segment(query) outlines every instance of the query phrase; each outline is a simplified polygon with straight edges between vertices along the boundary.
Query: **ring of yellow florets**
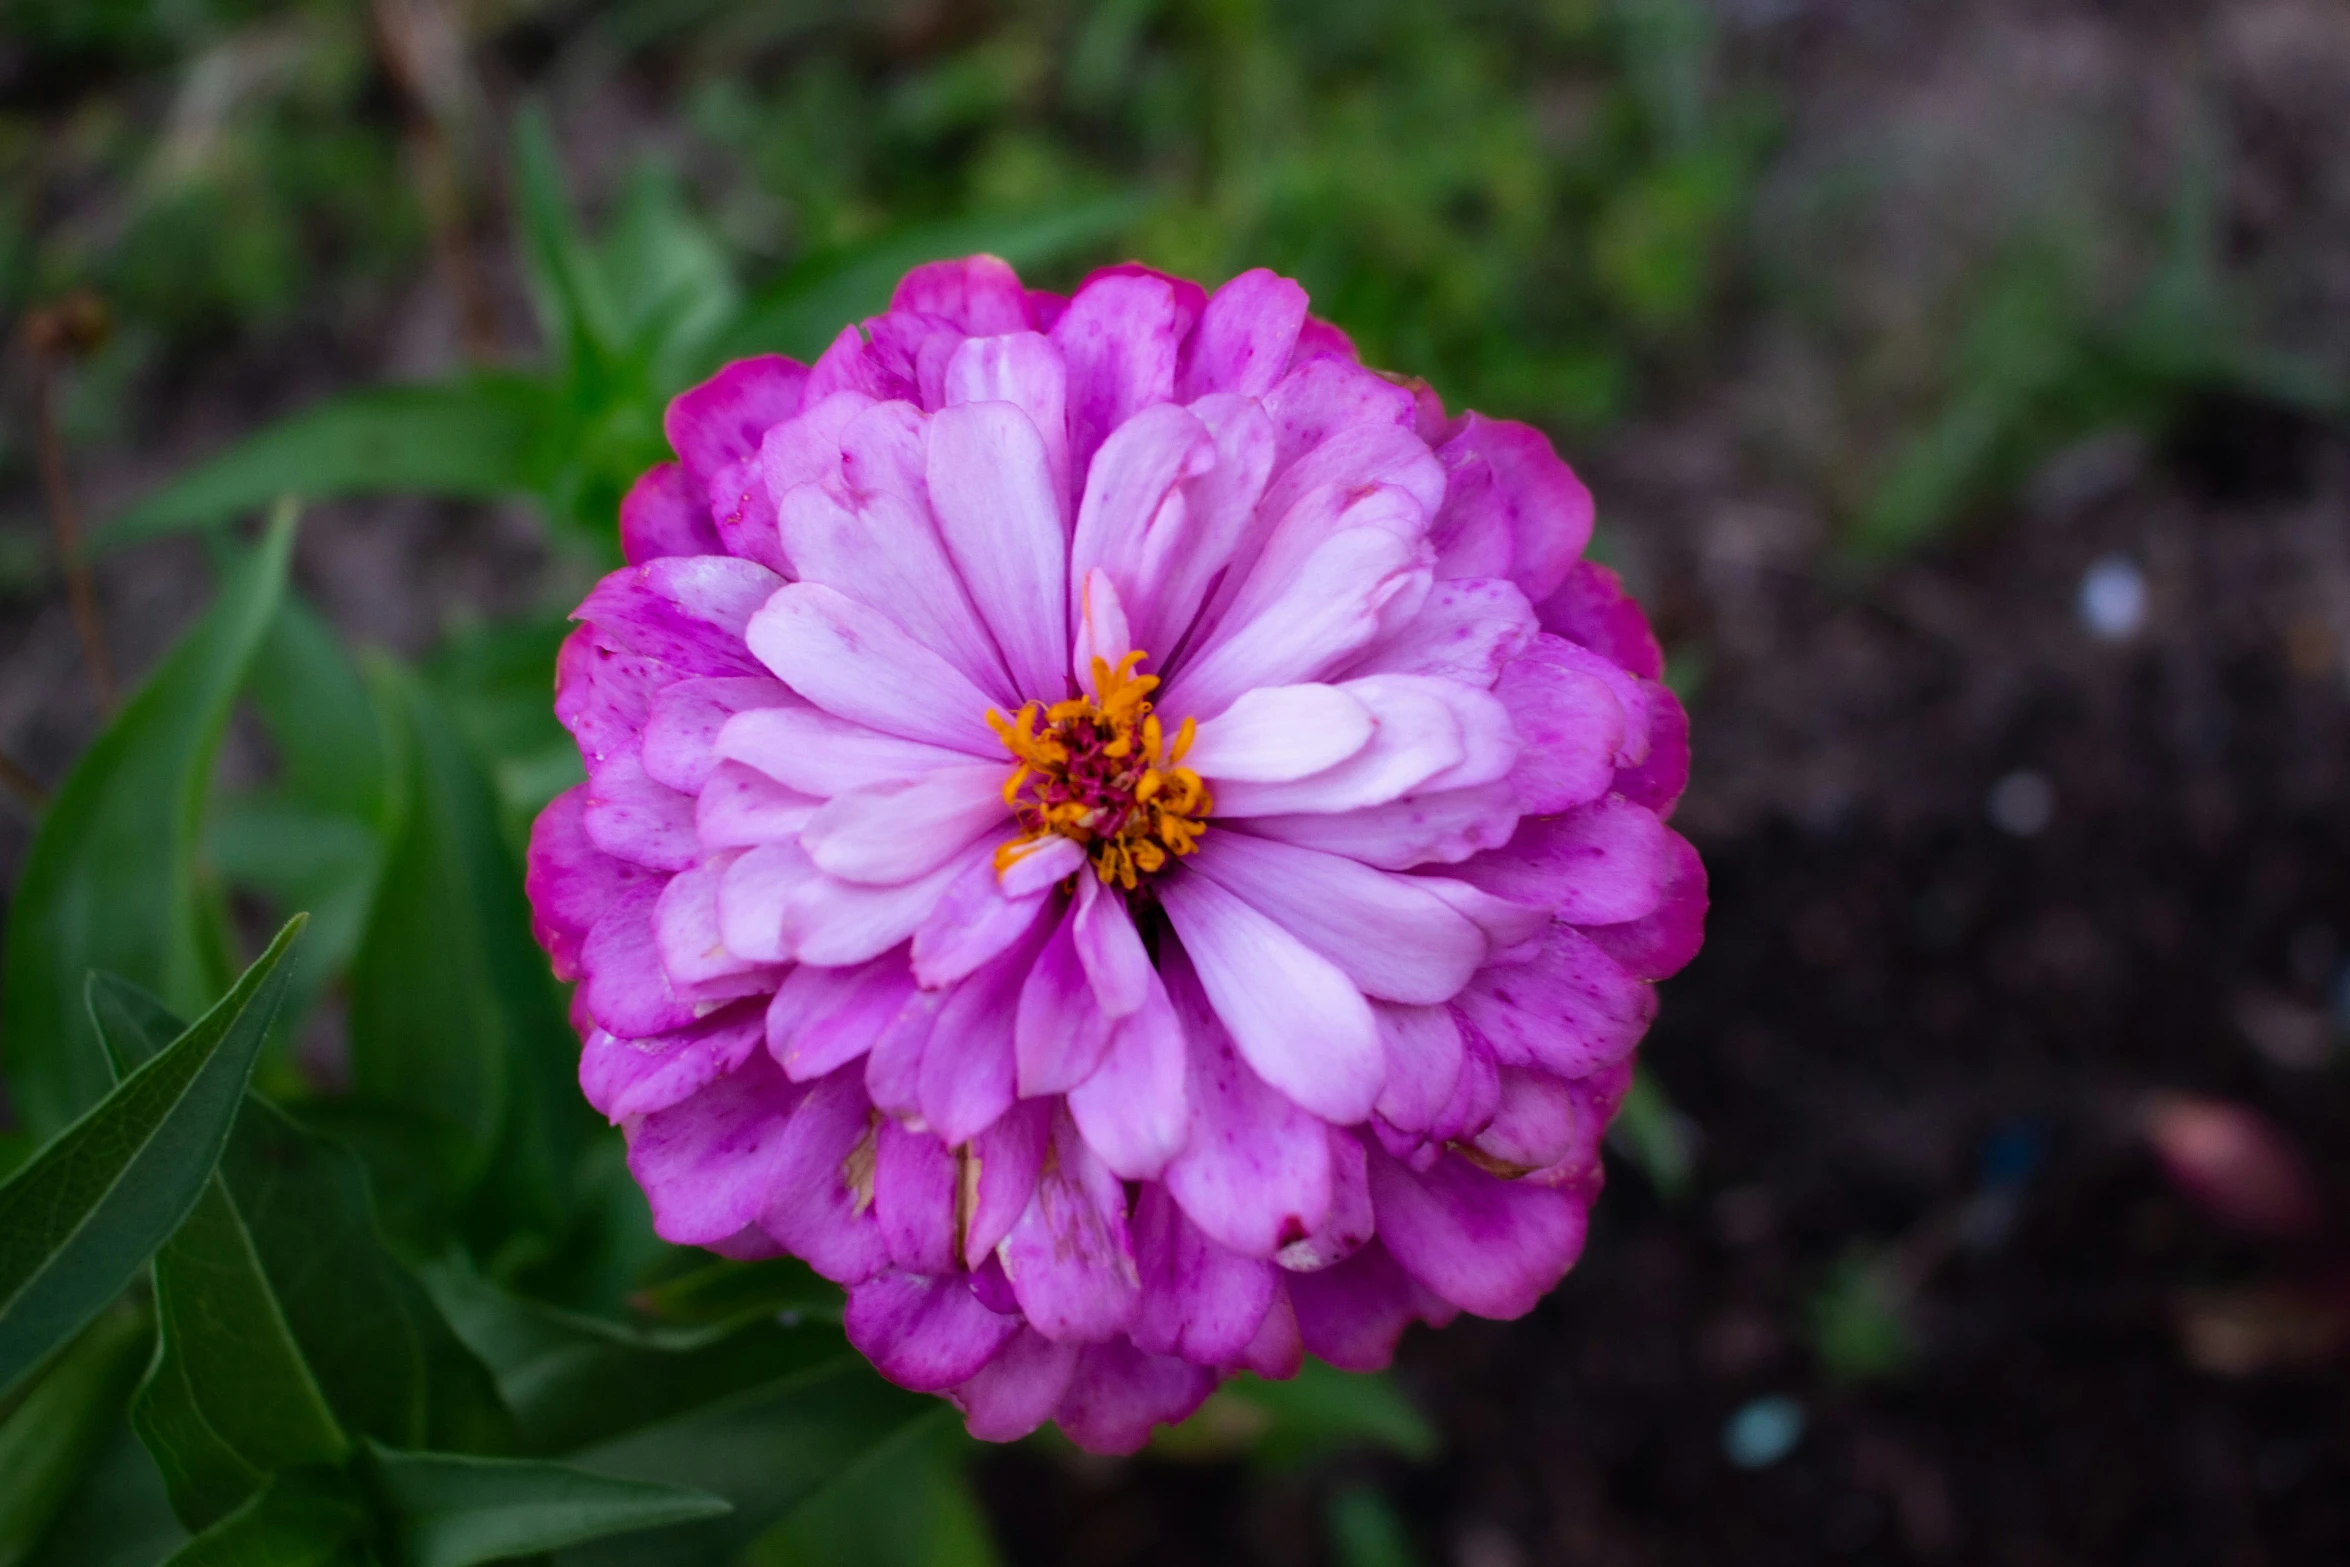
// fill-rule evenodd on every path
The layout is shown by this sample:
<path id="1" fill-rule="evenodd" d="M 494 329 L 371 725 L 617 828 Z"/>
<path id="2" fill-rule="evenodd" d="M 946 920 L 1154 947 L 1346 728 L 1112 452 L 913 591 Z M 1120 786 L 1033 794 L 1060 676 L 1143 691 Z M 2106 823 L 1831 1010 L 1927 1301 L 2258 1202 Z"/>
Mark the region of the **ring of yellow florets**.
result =
<path id="1" fill-rule="evenodd" d="M 1145 654 L 1129 652 L 1114 668 L 1098 657 L 1092 663 L 1094 695 L 1078 695 L 1051 705 L 1031 701 L 1010 718 L 991 708 L 985 718 L 1016 762 L 1002 792 L 1024 835 L 996 851 L 999 875 L 1051 835 L 1067 836 L 1085 848 L 1100 880 L 1130 890 L 1170 860 L 1195 852 L 1213 801 L 1197 773 L 1179 765 L 1195 737 L 1195 722 L 1184 718 L 1170 745 L 1148 699 L 1159 678 L 1135 672 Z"/>

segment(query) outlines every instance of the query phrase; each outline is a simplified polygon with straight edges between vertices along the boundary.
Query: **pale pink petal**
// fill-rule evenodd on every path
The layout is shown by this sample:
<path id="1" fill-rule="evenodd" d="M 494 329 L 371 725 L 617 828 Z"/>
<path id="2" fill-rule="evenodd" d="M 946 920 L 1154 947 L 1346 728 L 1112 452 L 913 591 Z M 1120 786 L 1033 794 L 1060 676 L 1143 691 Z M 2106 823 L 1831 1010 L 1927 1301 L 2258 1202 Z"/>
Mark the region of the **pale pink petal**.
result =
<path id="1" fill-rule="evenodd" d="M 1423 517 L 1433 517 L 1443 500 L 1445 481 L 1440 463 L 1408 425 L 1381 422 L 1347 426 L 1292 461 L 1286 447 L 1257 508 L 1259 516 L 1273 521 L 1284 517 L 1314 490 L 1327 486 L 1357 488 L 1377 484 L 1398 485 L 1414 498 Z M 1247 554 L 1240 563 L 1243 568 L 1255 558 Z"/>
<path id="2" fill-rule="evenodd" d="M 1049 333 L 1067 368 L 1072 475 L 1083 475 L 1104 438 L 1146 407 L 1167 402 L 1173 395 L 1179 345 L 1188 326 L 1179 292 L 1167 280 L 1146 276 L 1116 275 L 1097 277 L 1078 290 Z"/>
<path id="3" fill-rule="evenodd" d="M 1000 744 L 983 719 L 993 702 L 955 666 L 911 637 L 887 617 L 825 586 L 796 582 L 780 588 L 748 624 L 747 643 L 762 662 L 801 695 L 838 716 L 886 733 L 987 757 L 1002 753 Z"/>
<path id="4" fill-rule="evenodd" d="M 979 1271 L 989 1266 L 996 1248 L 1027 1209 L 1047 1156 L 1054 1119 L 1054 1105 L 1049 1099 L 1016 1103 L 964 1148 L 967 1210 L 962 1242 L 964 1265 Z"/>
<path id="5" fill-rule="evenodd" d="M 1073 609 L 1082 611 L 1075 594 L 1089 572 L 1100 570 L 1110 578 L 1124 603 L 1149 605 L 1164 564 L 1190 544 L 1193 519 L 1183 481 L 1208 471 L 1216 461 L 1216 447 L 1206 426 L 1179 405 L 1162 404 L 1145 410 L 1113 431 L 1095 456 L 1079 505 L 1070 554 L 1070 585 Z"/>
<path id="6" fill-rule="evenodd" d="M 1375 1007 L 1388 1066 L 1387 1079 L 1376 1107 L 1378 1115 L 1391 1125 L 1408 1132 L 1424 1132 L 1432 1127 L 1454 1094 L 1462 1070 L 1463 1043 L 1459 1026 L 1448 1008 L 1383 1005 Z"/>
<path id="7" fill-rule="evenodd" d="M 915 267 L 901 279 L 891 297 L 890 310 L 914 312 L 943 319 L 969 335 L 996 334 L 1026 330 L 1032 319 L 1023 287 L 1012 267 L 996 256 L 981 254 L 964 258 L 938 261 Z"/>
<path id="8" fill-rule="evenodd" d="M 1245 833 L 1211 833 L 1190 863 L 1194 874 L 1213 880 L 1336 966 L 1360 993 L 1381 1000 L 1433 1005 L 1451 998 L 1485 960 L 1487 945 L 1481 929 L 1417 879 L 1375 869 L 1354 860 Z"/>
<path id="9" fill-rule="evenodd" d="M 728 950 L 723 940 L 718 902 L 723 873 L 733 856 L 725 853 L 674 876 L 663 891 L 654 911 L 654 938 L 661 965 L 679 991 L 701 1001 L 770 991 L 778 977 L 775 968 Z"/>
<path id="10" fill-rule="evenodd" d="M 1114 1172 L 1128 1180 L 1154 1180 L 1187 1143 L 1191 1122 L 1186 1036 L 1183 1026 L 1154 973 L 1141 1006 L 1117 1024 L 1107 1052 L 1096 1069 L 1067 1094 L 1068 1109 L 1087 1142 Z"/>
<path id="11" fill-rule="evenodd" d="M 951 1147 L 979 1135 L 1011 1106 L 1016 1097 L 1015 1019 L 1018 999 L 1047 933 L 1040 921 L 1024 939 L 954 989 L 940 1008 L 929 1047 L 923 1055 L 919 1081 L 921 1112 L 932 1131 Z"/>
<path id="12" fill-rule="evenodd" d="M 1245 693 L 1223 712 L 1198 726 L 1195 742 L 1182 761 L 1212 783 L 1223 781 L 1278 782 L 1306 777 L 1332 767 L 1359 752 L 1371 740 L 1375 726 L 1370 711 L 1354 695 L 1328 684 L 1260 687 Z"/>
<path id="13" fill-rule="evenodd" d="M 843 1324 L 850 1343 L 892 1381 L 918 1392 L 941 1392 L 975 1376 L 1019 1329 L 1018 1319 L 997 1315 L 978 1301 L 962 1275 L 926 1277 L 893 1269 L 850 1289 Z"/>
<path id="14" fill-rule="evenodd" d="M 1125 1188 L 1116 1176 L 1097 1158 L 1064 1115 L 1055 1126 L 1051 1150 L 1043 1164 L 1029 1206 L 996 1251 L 1031 1328 L 1061 1341 L 1097 1342 L 1125 1332 L 1141 1306 L 1141 1286 L 1127 1225 Z"/>
<path id="15" fill-rule="evenodd" d="M 795 701 L 781 684 L 767 677 L 697 677 L 678 681 L 654 693 L 644 733 L 643 764 L 654 780 L 687 793 L 698 793 L 721 759 L 715 748 L 716 737 L 728 719 L 747 709 L 768 708 Z"/>
<path id="16" fill-rule="evenodd" d="M 801 416 L 766 433 L 757 459 L 771 507 L 779 507 L 783 497 L 801 485 L 840 481 L 843 467 L 842 432 L 875 404 L 873 398 L 860 392 L 841 391 L 812 402 Z M 776 548 L 782 550 L 779 533 Z"/>
<path id="17" fill-rule="evenodd" d="M 1417 411 L 1412 392 L 1363 367 L 1334 357 L 1317 357 L 1292 366 L 1262 398 L 1280 433 L 1282 462 L 1289 464 L 1352 425 L 1398 426 L 1411 434 Z"/>
<path id="18" fill-rule="evenodd" d="M 1614 1064 L 1628 1055 L 1654 1017 L 1656 995 L 1581 934 L 1565 925 L 1553 925 L 1531 961 L 1486 967 L 1455 999 L 1452 1006 L 1491 1043 L 1498 1060 L 1505 1065 L 1538 1066 L 1564 1077 L 1580 1077 Z"/>
<path id="19" fill-rule="evenodd" d="M 1491 688 L 1505 667 L 1522 653 L 1538 630 L 1534 611 L 1513 583 L 1495 579 L 1454 579 L 1437 581 L 1416 615 L 1365 650 L 1347 672 L 1361 674 L 1384 672 L 1433 675 L 1481 689 Z"/>
<path id="20" fill-rule="evenodd" d="M 1028 417 L 1011 403 L 965 403 L 941 411 L 930 420 L 927 472 L 931 503 L 950 556 L 1010 670 L 1015 693 L 1055 699 L 1067 633 L 1069 553 L 1046 446 Z"/>
<path id="21" fill-rule="evenodd" d="M 1146 565 L 1153 586 L 1147 603 L 1138 606 L 1137 633 L 1147 648 L 1170 649 L 1183 644 L 1215 584 L 1259 528 L 1258 509 L 1275 461 L 1276 436 L 1270 419 L 1255 398 L 1217 392 L 1192 403 L 1189 411 L 1207 431 L 1214 447 L 1214 465 L 1184 482 L 1185 523 L 1179 547 L 1161 548 Z"/>
<path id="22" fill-rule="evenodd" d="M 1382 1243 L 1402 1268 L 1441 1297 L 1477 1315 L 1506 1320 L 1522 1316 L 1561 1279 L 1581 1251 L 1586 1223 L 1585 1206 L 1567 1194 L 1527 1183 L 1502 1181 L 1453 1156 L 1440 1160 L 1428 1172 L 1416 1173 L 1375 1149 L 1370 1153 L 1370 1183 Z"/>
<path id="23" fill-rule="evenodd" d="M 1334 1123 L 1351 1124 L 1367 1117 L 1384 1078 L 1384 1062 L 1368 1002 L 1342 970 L 1263 913 L 1203 876 L 1185 875 L 1161 880 L 1161 901 L 1211 1003 L 1244 1058 L 1259 1076 L 1301 1107 Z"/>
<path id="24" fill-rule="evenodd" d="M 784 948 L 800 961 L 827 964 L 859 963 L 911 938 L 955 879 L 975 860 L 985 861 L 993 848 L 984 838 L 919 878 L 896 886 L 871 886 L 842 881 L 815 870 L 784 888 L 779 906 L 781 937 Z"/>
<path id="25" fill-rule="evenodd" d="M 1108 574 L 1098 569 L 1086 572 L 1077 582 L 1076 624 L 1071 657 L 1071 676 L 1079 687 L 1098 696 L 1093 671 L 1096 663 L 1114 670 L 1133 647 L 1130 630 L 1120 597 Z"/>
<path id="26" fill-rule="evenodd" d="M 744 627 L 783 581 L 773 572 L 751 561 L 720 555 L 690 557 L 662 557 L 613 573 L 603 579 L 574 613 L 574 618 L 595 625 L 616 646 L 635 655 L 661 660 L 682 675 L 757 675 L 762 672 L 744 645 Z"/>
<path id="27" fill-rule="evenodd" d="M 1185 402 L 1212 392 L 1232 392 L 1257 397 L 1266 393 L 1285 370 L 1307 312 L 1307 294 L 1298 284 L 1261 267 L 1237 275 L 1211 296 L 1185 349 L 1179 395 Z"/>
<path id="28" fill-rule="evenodd" d="M 1022 1098 L 1064 1093 L 1092 1075 L 1108 1050 L 1117 1024 L 1101 1007 L 1076 951 L 1075 917 L 1063 917 L 1047 940 L 1019 995 L 1015 1019 L 1016 1086 Z"/>
<path id="29" fill-rule="evenodd" d="M 1251 817 L 1244 824 L 1249 832 L 1347 856 L 1384 869 L 1404 869 L 1430 863 L 1452 864 L 1508 842 L 1521 817 L 1514 789 L 1505 782 L 1433 794 L 1407 794 L 1379 805 L 1338 813 L 1280 814 Z"/>
<path id="30" fill-rule="evenodd" d="M 947 1392 L 966 1417 L 966 1429 L 973 1438 L 993 1442 L 1011 1442 L 1031 1433 L 1049 1419 L 1067 1391 L 1080 1354 L 1080 1345 L 1058 1343 L 1023 1327 L 977 1374 Z"/>
<path id="31" fill-rule="evenodd" d="M 1143 1004 L 1155 975 L 1125 898 L 1092 876 L 1078 881 L 1072 934 L 1076 952 L 1103 1012 L 1113 1018 L 1128 1016 Z"/>
<path id="32" fill-rule="evenodd" d="M 707 778 L 694 802 L 694 831 L 702 846 L 710 850 L 759 847 L 794 839 L 823 803 L 819 798 L 798 792 L 741 763 L 722 760 Z"/>
<path id="33" fill-rule="evenodd" d="M 1054 515 L 1065 538 L 1071 514 L 1066 373 L 1059 353 L 1041 333 L 1021 332 L 1004 335 L 969 338 L 956 349 L 945 370 L 943 394 L 944 406 L 981 402 L 1009 403 L 1024 411 L 1043 442 L 1055 500 Z"/>
<path id="34" fill-rule="evenodd" d="M 1375 1228 L 1364 1145 L 1352 1132 L 1328 1128 L 1331 1149 L 1332 1201 L 1324 1222 L 1308 1235 L 1283 1247 L 1274 1259 L 1278 1266 L 1290 1274 L 1311 1273 L 1335 1266 L 1351 1256 L 1371 1239 Z"/>
<path id="35" fill-rule="evenodd" d="M 921 1070 L 939 1015 L 954 992 L 950 990 L 928 991 L 913 988 L 872 1042 L 865 1059 L 864 1084 L 868 1096 L 880 1111 L 910 1123 L 921 1123 Z"/>
<path id="36" fill-rule="evenodd" d="M 1199 1231 L 1162 1187 L 1152 1182 L 1141 1188 L 1133 1220 L 1134 1249 L 1143 1289 L 1141 1309 L 1131 1331 L 1136 1346 L 1149 1353 L 1178 1356 L 1196 1364 L 1220 1367 L 1244 1355 L 1259 1331 L 1278 1291 L 1277 1270 L 1269 1263 L 1225 1248 Z"/>
<path id="37" fill-rule="evenodd" d="M 1427 677 L 1391 675 L 1366 676 L 1339 687 L 1371 713 L 1375 724 L 1372 740 L 1344 762 L 1304 778 L 1272 783 L 1229 782 L 1215 792 L 1215 813 L 1219 816 L 1246 817 L 1352 813 L 1390 802 L 1462 767 L 1471 757 L 1458 699 L 1486 695 Z"/>
<path id="38" fill-rule="evenodd" d="M 752 846 L 728 863 L 719 882 L 717 905 L 720 938 L 728 950 L 753 962 L 774 963 L 789 961 L 792 955 L 783 930 L 783 911 L 786 898 L 799 884 L 815 877 L 817 873 L 795 841 L 785 840 Z"/>
<path id="39" fill-rule="evenodd" d="M 1014 844 L 1016 851 L 998 873 L 1002 893 L 1009 898 L 1026 898 L 1042 892 L 1077 873 L 1087 864 L 1084 848 L 1073 840 L 1056 836 Z"/>
<path id="40" fill-rule="evenodd" d="M 916 779 L 939 768 L 970 765 L 971 753 L 883 732 L 812 706 L 792 705 L 761 708 L 735 715 L 717 734 L 713 748 L 718 757 L 745 764 L 800 793 L 822 799 L 879 783 Z"/>
<path id="41" fill-rule="evenodd" d="M 1508 666 L 1495 689 L 1525 743 L 1511 780 L 1524 807 L 1531 814 L 1554 814 L 1595 800 L 1607 793 L 1615 778 L 1616 757 L 1624 742 L 1625 719 L 1622 706 L 1606 680 L 1553 659 L 1527 656 Z"/>
<path id="42" fill-rule="evenodd" d="M 1018 941 L 1043 912 L 1049 900 L 1049 884 L 1016 896 L 990 860 L 969 862 L 912 936 L 913 973 L 925 988 L 935 989 L 962 979 Z"/>
<path id="43" fill-rule="evenodd" d="M 800 833 L 800 842 L 818 868 L 837 879 L 875 886 L 896 886 L 930 873 L 984 832 L 1008 823 L 1002 796 L 1002 767 L 982 764 L 939 769 L 917 779 L 872 784 L 834 797 L 817 811 Z"/>
<path id="44" fill-rule="evenodd" d="M 645 771 L 640 755 L 633 750 L 610 755 L 589 775 L 581 818 L 587 836 L 598 849 L 617 858 L 660 870 L 679 871 L 699 861 L 701 846 L 695 835 L 693 797 L 654 781 Z"/>

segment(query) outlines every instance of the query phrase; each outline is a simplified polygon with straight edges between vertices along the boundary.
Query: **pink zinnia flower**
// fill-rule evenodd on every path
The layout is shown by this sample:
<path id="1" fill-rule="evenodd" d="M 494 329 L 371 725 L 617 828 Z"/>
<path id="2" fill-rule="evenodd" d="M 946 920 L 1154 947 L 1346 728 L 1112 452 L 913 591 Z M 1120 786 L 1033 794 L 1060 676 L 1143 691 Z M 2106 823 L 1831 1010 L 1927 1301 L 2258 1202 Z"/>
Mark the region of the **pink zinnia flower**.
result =
<path id="1" fill-rule="evenodd" d="M 675 461 L 644 475 L 621 512 L 628 565 L 592 591 L 559 663 L 557 703 L 591 774 L 537 821 L 528 881 L 541 939 L 576 992 L 586 1096 L 621 1127 L 662 1236 L 741 1257 L 794 1253 L 847 1288 L 847 1334 L 895 1382 L 952 1397 L 980 1437 L 1008 1440 L 1052 1419 L 1087 1448 L 1128 1452 L 1238 1369 L 1287 1377 L 1309 1352 L 1348 1369 L 1383 1366 L 1409 1322 L 1526 1313 L 1576 1259 L 1601 1173 L 1598 1148 L 1663 978 L 1697 950 L 1706 886 L 1695 851 L 1663 824 L 1687 777 L 1687 728 L 1644 618 L 1608 571 L 1585 561 L 1590 498 L 1536 430 L 1471 414 L 1449 419 L 1430 392 L 1366 370 L 1293 282 L 1256 270 L 1216 291 L 1129 265 L 1094 275 L 1069 299 L 1025 290 L 1003 262 L 979 256 L 911 272 L 885 315 L 847 329 L 812 368 L 776 357 L 734 363 L 669 407 Z"/>

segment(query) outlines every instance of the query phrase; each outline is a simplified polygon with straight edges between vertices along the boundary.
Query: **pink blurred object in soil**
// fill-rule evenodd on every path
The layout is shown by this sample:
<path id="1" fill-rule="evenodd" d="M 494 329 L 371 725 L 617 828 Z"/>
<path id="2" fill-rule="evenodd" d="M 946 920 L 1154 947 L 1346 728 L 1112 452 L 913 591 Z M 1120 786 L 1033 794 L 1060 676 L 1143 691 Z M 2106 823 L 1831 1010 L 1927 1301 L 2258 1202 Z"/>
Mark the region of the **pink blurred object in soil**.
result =
<path id="1" fill-rule="evenodd" d="M 953 1398 L 977 1436 L 1010 1440 L 1051 1419 L 1084 1447 L 1129 1452 L 1239 1369 L 1285 1378 L 1309 1352 L 1349 1369 L 1384 1366 L 1410 1322 L 1523 1315 L 1575 1262 L 1601 1175 L 1599 1148 L 1663 979 L 1697 952 L 1707 895 L 1703 865 L 1666 822 L 1688 776 L 1688 727 L 1644 618 L 1610 572 L 1585 560 L 1591 498 L 1537 430 L 1469 414 L 1366 367 L 1293 282 L 1256 270 L 1215 291 L 1131 265 L 1095 274 L 1067 299 L 1027 290 L 1002 261 L 982 256 L 915 269 L 883 315 L 847 328 L 812 367 L 773 357 L 736 362 L 671 404 L 666 427 L 679 459 L 643 476 L 620 516 L 627 559 L 579 607 L 555 698 L 590 772 L 535 824 L 528 880 L 540 938 L 575 994 L 586 1096 L 620 1127 L 663 1237 L 745 1258 L 791 1252 L 848 1289 L 847 1334 L 892 1380 Z"/>
<path id="2" fill-rule="evenodd" d="M 2302 1155 L 2280 1129 L 2251 1109 L 2217 1100 L 2184 1094 L 2162 1094 L 2151 1100 L 2144 1114 L 2144 1130 L 2174 1185 L 2220 1222 L 2246 1232 L 2279 1239 L 2312 1235 L 2323 1223 L 2323 1207 L 2316 1178 Z"/>

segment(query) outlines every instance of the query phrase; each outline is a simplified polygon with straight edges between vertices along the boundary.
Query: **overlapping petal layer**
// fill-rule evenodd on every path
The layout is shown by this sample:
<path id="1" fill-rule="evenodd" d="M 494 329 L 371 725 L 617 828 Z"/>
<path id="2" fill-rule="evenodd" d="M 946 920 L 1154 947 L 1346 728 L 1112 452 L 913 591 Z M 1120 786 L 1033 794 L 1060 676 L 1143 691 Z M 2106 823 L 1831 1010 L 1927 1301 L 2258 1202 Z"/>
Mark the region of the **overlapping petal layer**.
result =
<path id="1" fill-rule="evenodd" d="M 792 1251 L 847 1288 L 849 1336 L 889 1377 L 954 1399 L 977 1436 L 1007 1440 L 1051 1419 L 1086 1447 L 1130 1451 L 1236 1369 L 1286 1377 L 1308 1352 L 1350 1369 L 1384 1364 L 1408 1323 L 1524 1313 L 1574 1262 L 1600 1178 L 1598 1147 L 1663 979 L 1696 953 L 1706 901 L 1703 865 L 1666 823 L 1688 774 L 1687 726 L 1643 617 L 1608 570 L 1586 560 L 1590 497 L 1536 430 L 1467 413 L 1365 368 L 1292 283 L 1259 270 L 1214 292 L 1131 265 L 1096 274 L 1067 299 L 1027 290 L 1002 262 L 983 256 L 916 269 L 884 315 L 848 328 L 812 367 L 775 357 L 737 362 L 674 402 L 666 426 L 679 460 L 648 472 L 622 508 L 626 566 L 588 596 L 560 664 L 557 702 L 590 775 L 538 820 L 528 882 L 541 942 L 579 993 L 583 1090 L 619 1126 L 664 1237 L 747 1256 Z"/>

